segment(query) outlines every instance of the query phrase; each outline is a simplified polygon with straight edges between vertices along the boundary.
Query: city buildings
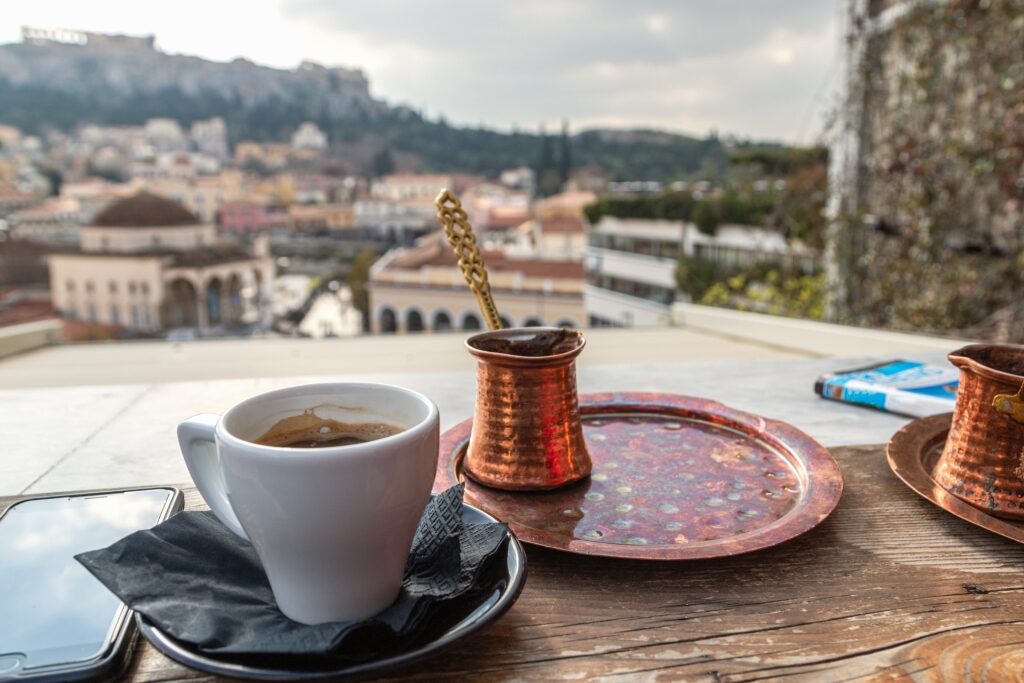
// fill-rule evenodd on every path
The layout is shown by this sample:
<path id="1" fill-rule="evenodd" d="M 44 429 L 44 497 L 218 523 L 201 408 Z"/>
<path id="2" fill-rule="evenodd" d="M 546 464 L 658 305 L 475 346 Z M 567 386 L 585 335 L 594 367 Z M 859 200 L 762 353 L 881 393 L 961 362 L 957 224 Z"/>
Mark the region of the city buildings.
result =
<path id="1" fill-rule="evenodd" d="M 203 175 L 184 177 L 165 177 L 137 181 L 135 186 L 156 194 L 170 198 L 180 203 L 205 222 L 215 222 L 222 205 L 226 202 L 241 199 L 247 194 L 246 179 L 241 171 L 231 168 L 212 175 Z"/>
<path id="2" fill-rule="evenodd" d="M 151 334 L 174 328 L 193 328 L 201 335 L 216 327 L 259 322 L 265 302 L 264 290 L 273 278 L 273 266 L 267 254 L 217 242 L 216 230 L 173 200 L 147 193 L 139 193 L 110 205 L 82 230 L 80 249 L 55 252 L 49 255 L 50 287 L 54 308 L 64 318 L 104 324 L 137 332 Z"/>
<path id="3" fill-rule="evenodd" d="M 246 237 L 278 229 L 287 229 L 289 225 L 289 213 L 283 208 L 275 205 L 272 201 L 260 195 L 250 195 L 243 199 L 228 200 L 221 204 L 219 210 L 219 223 L 222 233 L 239 237 Z"/>
<path id="4" fill-rule="evenodd" d="M 190 137 L 195 149 L 199 152 L 213 157 L 219 160 L 226 160 L 229 155 L 227 132 L 224 120 L 218 116 L 205 121 L 195 121 L 190 128 Z"/>
<path id="5" fill-rule="evenodd" d="M 322 151 L 326 149 L 328 145 L 328 140 L 326 134 L 315 124 L 311 122 L 304 122 L 296 129 L 291 138 L 291 147 L 295 150 L 305 150 Z"/>
<path id="6" fill-rule="evenodd" d="M 585 219 L 578 217 L 551 217 L 533 219 L 523 224 L 520 228 L 528 238 L 532 253 L 538 258 L 557 260 L 582 261 L 585 255 L 587 243 Z"/>
<path id="7" fill-rule="evenodd" d="M 353 210 L 355 224 L 367 237 L 389 245 L 411 245 L 415 239 L 427 233 L 437 225 L 432 213 L 427 213 L 420 207 L 397 201 L 378 199 L 368 199 L 354 201 Z"/>
<path id="8" fill-rule="evenodd" d="M 588 323 L 593 326 L 620 326 L 624 327 L 666 325 L 670 322 L 670 306 L 675 298 L 676 289 L 675 272 L 687 229 L 681 221 L 621 219 L 605 216 L 591 230 L 586 255 L 587 282 L 584 292 Z"/>
<path id="9" fill-rule="evenodd" d="M 586 253 L 587 284 L 584 291 L 589 324 L 596 326 L 649 326 L 670 324 L 670 306 L 676 300 L 677 285 L 675 273 L 682 255 L 729 268 L 741 268 L 763 263 L 772 263 L 809 270 L 814 266 L 814 254 L 808 250 L 788 244 L 782 234 L 753 226 L 735 225 L 720 225 L 714 235 L 707 235 L 699 231 L 694 224 L 680 221 L 644 219 L 626 219 L 604 216 L 590 231 Z"/>
<path id="10" fill-rule="evenodd" d="M 513 168 L 502 171 L 499 177 L 501 184 L 513 189 L 523 190 L 531 195 L 535 192 L 536 186 L 536 181 L 534 169 L 525 166 L 521 167 Z"/>
<path id="11" fill-rule="evenodd" d="M 235 163 L 242 168 L 255 167 L 265 171 L 280 171 L 288 166 L 291 148 L 288 144 L 278 143 L 264 143 L 252 141 L 242 141 L 235 146 L 234 157 Z"/>
<path id="12" fill-rule="evenodd" d="M 30 193 L 18 189 L 8 184 L 0 184 L 0 220 L 14 212 L 32 205 L 38 202 L 38 197 Z"/>
<path id="13" fill-rule="evenodd" d="M 361 334 L 363 325 L 363 316 L 353 305 L 351 290 L 347 287 L 341 286 L 333 289 L 329 288 L 314 295 L 297 327 L 298 333 L 303 337 L 318 338 L 349 337 Z"/>
<path id="14" fill-rule="evenodd" d="M 15 239 L 28 240 L 55 246 L 75 247 L 79 244 L 81 226 L 84 222 L 81 202 L 73 197 L 64 196 L 48 198 L 34 205 L 15 212 L 8 217 L 9 233 Z"/>
<path id="15" fill-rule="evenodd" d="M 370 192 L 374 199 L 396 202 L 427 202 L 431 204 L 442 189 L 453 187 L 453 176 L 446 174 L 394 174 L 382 177 L 373 182 Z"/>
<path id="16" fill-rule="evenodd" d="M 467 188 L 462 194 L 460 199 L 469 221 L 474 228 L 481 231 L 510 229 L 519 225 L 530 218 L 532 197 L 530 193 L 520 190 L 514 190 L 498 183 L 478 183 Z"/>
<path id="17" fill-rule="evenodd" d="M 348 204 L 332 203 L 322 204 L 293 204 L 288 209 L 290 227 L 293 232 L 320 233 L 347 233 L 352 234 L 355 227 L 355 219 L 353 207 Z"/>
<path id="18" fill-rule="evenodd" d="M 475 298 L 464 281 L 452 250 L 441 232 L 435 232 L 423 238 L 413 247 L 389 252 L 372 267 L 369 287 L 372 331 L 376 333 L 406 333 L 482 329 L 483 321 Z M 484 250 L 483 255 L 493 293 L 506 326 L 537 326 L 548 325 L 581 327 L 586 321 L 583 303 L 583 264 L 578 261 L 561 261 L 532 258 L 510 258 L 501 250 Z"/>
<path id="19" fill-rule="evenodd" d="M 78 202 L 79 207 L 78 212 L 83 225 L 92 221 L 95 216 L 113 202 L 125 198 L 138 191 L 138 187 L 125 183 L 115 183 L 102 178 L 92 177 L 87 177 L 80 180 L 71 180 L 63 182 L 60 189 L 60 197 L 72 199 Z"/>
<path id="20" fill-rule="evenodd" d="M 176 120 L 169 118 L 153 118 L 146 121 L 144 128 L 144 134 L 147 142 L 153 149 L 156 153 L 179 152 L 188 150 L 188 140 L 181 127 Z"/>

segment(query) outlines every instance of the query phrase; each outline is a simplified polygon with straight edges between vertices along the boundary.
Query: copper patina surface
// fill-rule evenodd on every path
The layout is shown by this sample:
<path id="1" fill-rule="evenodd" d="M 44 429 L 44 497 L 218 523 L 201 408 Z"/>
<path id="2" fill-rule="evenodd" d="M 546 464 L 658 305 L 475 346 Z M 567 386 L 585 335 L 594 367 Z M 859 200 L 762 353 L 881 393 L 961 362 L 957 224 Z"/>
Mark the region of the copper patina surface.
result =
<path id="1" fill-rule="evenodd" d="M 946 490 L 936 478 L 936 469 L 950 430 L 952 418 L 951 413 L 917 419 L 897 432 L 889 443 L 887 449 L 888 462 L 894 473 L 914 491 L 924 498 L 953 515 L 1001 536 L 1024 544 L 1024 523 L 1001 519 L 988 513 L 983 509 L 969 504 Z"/>
<path id="2" fill-rule="evenodd" d="M 590 478 L 552 492 L 506 492 L 467 480 L 466 499 L 507 523 L 523 542 L 583 554 L 642 559 L 696 559 L 734 555 L 769 547 L 798 536 L 823 521 L 838 503 L 843 487 L 841 472 L 827 450 L 807 435 L 787 424 L 745 413 L 706 399 L 655 393 L 605 393 L 580 396 L 583 431 L 594 466 Z M 464 478 L 462 467 L 473 420 L 466 420 L 443 435 L 436 488 L 440 490 Z"/>
<path id="3" fill-rule="evenodd" d="M 466 475 L 476 482 L 494 488 L 523 491 L 550 490 L 580 481 L 591 473 L 592 463 L 582 431 L 577 389 L 575 362 L 586 343 L 581 332 L 550 328 L 512 328 L 474 335 L 466 341 L 467 350 L 477 359 L 477 388 L 473 427 L 463 464 Z M 534 355 L 519 355 L 507 352 L 501 344 L 527 346 L 543 337 L 550 337 L 557 345 Z M 495 350 L 487 344 L 495 344 L 506 352 Z"/>
<path id="4" fill-rule="evenodd" d="M 949 355 L 949 360 L 960 369 L 960 381 L 949 435 L 934 470 L 934 478 L 945 490 L 992 515 L 1019 520 L 1024 518 L 1024 425 L 1016 418 L 1015 401 L 1024 381 L 1024 347 L 1004 345 L 979 345 L 967 346 Z"/>

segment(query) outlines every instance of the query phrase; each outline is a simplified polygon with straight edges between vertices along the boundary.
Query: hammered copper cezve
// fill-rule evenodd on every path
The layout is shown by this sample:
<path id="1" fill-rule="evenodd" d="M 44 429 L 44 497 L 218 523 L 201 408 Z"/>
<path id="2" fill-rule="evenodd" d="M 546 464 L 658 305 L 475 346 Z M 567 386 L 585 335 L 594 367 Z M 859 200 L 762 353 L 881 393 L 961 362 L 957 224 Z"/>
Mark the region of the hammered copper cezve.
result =
<path id="1" fill-rule="evenodd" d="M 484 339 L 526 340 L 545 332 L 560 332 L 559 328 L 507 328 L 476 335 L 467 340 L 467 349 L 478 359 L 476 404 L 472 432 L 464 465 L 467 476 L 484 485 L 500 489 L 524 491 L 554 489 L 586 478 L 591 473 L 591 461 L 583 435 L 579 412 L 575 370 L 575 360 L 586 344 L 583 335 L 577 332 L 578 344 L 569 351 L 543 356 L 522 356 L 479 349 L 473 344 Z"/>
<path id="2" fill-rule="evenodd" d="M 967 346 L 949 355 L 949 360 L 960 369 L 960 380 L 951 428 L 942 453 L 934 471 L 934 478 L 941 486 L 957 497 L 995 516 L 1012 519 L 1024 519 L 1024 428 L 1020 419 L 1021 411 L 1020 394 L 1024 379 L 1024 347 L 1004 345 L 979 345 Z"/>
<path id="3" fill-rule="evenodd" d="M 935 468 L 940 457 L 950 429 L 952 415 L 948 413 L 916 419 L 906 425 L 893 436 L 887 447 L 888 462 L 893 472 L 917 494 L 950 514 L 988 531 L 1024 544 L 1024 525 L 1021 521 L 1001 519 L 989 514 L 983 509 L 970 504 L 952 494 L 935 481 Z"/>

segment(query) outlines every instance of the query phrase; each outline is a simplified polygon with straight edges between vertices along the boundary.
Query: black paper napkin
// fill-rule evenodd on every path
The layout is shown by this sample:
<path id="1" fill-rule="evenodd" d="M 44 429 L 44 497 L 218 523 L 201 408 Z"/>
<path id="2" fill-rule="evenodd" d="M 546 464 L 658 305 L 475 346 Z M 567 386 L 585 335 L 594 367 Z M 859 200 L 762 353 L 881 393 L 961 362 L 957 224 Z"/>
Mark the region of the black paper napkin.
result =
<path id="1" fill-rule="evenodd" d="M 418 636 L 429 614 L 472 590 L 478 578 L 508 541 L 505 524 L 464 524 L 462 520 L 463 484 L 432 497 L 418 527 L 397 601 L 378 615 L 359 622 L 338 622 L 309 626 L 287 619 L 276 606 L 269 583 L 252 546 L 226 528 L 209 512 L 184 512 L 151 529 L 134 533 L 106 548 L 81 554 L 75 558 L 125 603 L 164 632 L 207 653 L 266 655 L 326 655 L 362 661 L 391 652 Z"/>

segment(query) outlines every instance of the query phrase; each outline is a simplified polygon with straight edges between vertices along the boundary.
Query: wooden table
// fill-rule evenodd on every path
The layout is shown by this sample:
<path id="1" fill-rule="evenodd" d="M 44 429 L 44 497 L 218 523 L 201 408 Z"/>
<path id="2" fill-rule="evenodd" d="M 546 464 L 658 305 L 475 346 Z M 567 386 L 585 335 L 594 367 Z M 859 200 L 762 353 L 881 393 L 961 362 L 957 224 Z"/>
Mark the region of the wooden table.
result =
<path id="1" fill-rule="evenodd" d="M 917 497 L 890 473 L 881 446 L 834 448 L 845 477 L 847 490 L 836 512 L 817 529 L 780 547 L 734 559 L 672 564 L 587 558 L 529 547 L 529 576 L 520 600 L 496 625 L 446 652 L 399 673 L 413 680 L 662 680 L 755 681 L 782 678 L 811 681 L 982 680 L 1020 679 L 1024 661 L 1024 547 L 967 524 Z M 182 667 L 140 641 L 126 677 L 134 681 L 209 680 L 204 675 Z M 203 506 L 194 489 L 186 488 L 189 509 Z"/>

